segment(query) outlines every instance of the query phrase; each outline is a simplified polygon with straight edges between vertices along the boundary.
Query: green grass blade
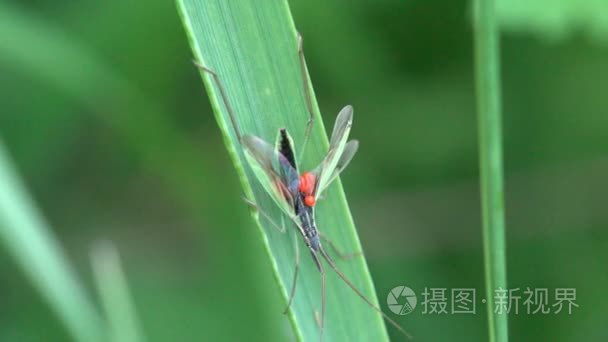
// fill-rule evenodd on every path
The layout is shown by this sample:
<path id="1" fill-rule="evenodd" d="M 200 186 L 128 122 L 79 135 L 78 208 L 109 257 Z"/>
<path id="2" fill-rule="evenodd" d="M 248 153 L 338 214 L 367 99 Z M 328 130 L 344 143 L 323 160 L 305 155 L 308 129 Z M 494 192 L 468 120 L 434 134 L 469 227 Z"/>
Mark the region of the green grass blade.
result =
<path id="1" fill-rule="evenodd" d="M 217 1 L 177 0 L 178 5 L 196 60 L 218 73 L 226 89 L 228 98 L 236 113 L 238 123 L 244 133 L 257 135 L 267 141 L 274 141 L 278 127 L 288 127 L 298 147 L 302 142 L 308 116 L 297 54 L 296 32 L 287 3 L 283 1 Z M 329 341 L 350 341 L 354 340 L 381 341 L 388 339 L 382 317 L 357 297 L 328 267 L 327 309 L 325 338 Z M 238 143 L 217 87 L 209 76 L 202 73 L 218 123 L 224 135 L 226 145 L 233 159 L 246 193 L 254 196 L 258 204 L 277 221 L 280 221 L 280 211 L 254 177 L 244 158 L 242 149 Z M 321 306 L 320 275 L 302 247 L 302 271 L 290 317 L 297 338 L 312 341 L 319 339 L 319 329 L 315 319 L 315 311 L 319 311 Z M 344 251 L 353 252 L 361 249 L 341 185 L 338 181 L 327 193 L 326 199 L 317 204 L 317 224 Z M 265 220 L 258 217 L 261 235 L 281 292 L 286 297 L 292 281 L 294 266 L 293 235 L 280 233 Z M 315 125 L 303 162 L 303 169 L 309 169 L 321 160 L 328 147 L 327 138 L 315 103 Z M 365 294 L 377 303 L 373 285 L 364 258 L 348 261 L 339 261 L 338 265 Z M 331 122 L 340 108 L 331 108 Z M 351 165 L 358 167 L 355 159 Z M 277 312 L 277 321 L 282 315 Z M 315 44 L 311 41 L 304 44 Z"/>
<path id="2" fill-rule="evenodd" d="M 508 338 L 508 327 L 507 314 L 496 313 L 494 301 L 495 290 L 500 288 L 507 289 L 506 263 L 506 255 L 503 176 L 501 133 L 501 113 L 498 34 L 495 17 L 493 0 L 475 0 L 474 5 L 474 29 L 476 80 L 479 142 L 482 214 L 483 226 L 484 259 L 486 282 L 487 309 L 490 341 L 506 342 Z"/>
<path id="3" fill-rule="evenodd" d="M 61 319 L 73 337 L 78 341 L 103 341 L 103 336 L 100 318 L 77 278 L 75 273 L 68 262 L 58 242 L 27 194 L 21 181 L 14 170 L 2 142 L 0 142 L 0 235 L 9 251 L 37 289 Z"/>
<path id="4" fill-rule="evenodd" d="M 91 262 L 97 285 L 105 312 L 108 323 L 109 333 L 111 341 L 127 341 L 134 342 L 143 341 L 143 337 L 128 288 L 125 276 L 122 269 L 119 255 L 115 245 L 108 241 L 101 241 L 94 245 L 91 251 Z"/>

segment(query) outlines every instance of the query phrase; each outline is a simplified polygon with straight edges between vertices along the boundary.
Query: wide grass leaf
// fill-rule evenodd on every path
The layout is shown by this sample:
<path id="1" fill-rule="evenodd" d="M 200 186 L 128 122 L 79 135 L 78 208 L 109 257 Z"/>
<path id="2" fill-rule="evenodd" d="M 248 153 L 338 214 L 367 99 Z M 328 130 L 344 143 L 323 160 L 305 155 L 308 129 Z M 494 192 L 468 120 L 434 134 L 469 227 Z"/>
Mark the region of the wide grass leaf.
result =
<path id="1" fill-rule="evenodd" d="M 215 71 L 221 79 L 230 102 L 236 114 L 236 120 L 243 133 L 256 135 L 267 141 L 273 142 L 280 127 L 287 127 L 296 141 L 296 147 L 301 146 L 308 117 L 297 53 L 296 31 L 287 3 L 283 1 L 242 1 L 236 2 L 216 1 L 178 0 L 178 6 L 197 61 Z M 330 341 L 380 341 L 388 339 L 382 317 L 352 292 L 327 266 L 328 277 L 325 340 Z M 202 74 L 220 127 L 247 195 L 253 196 L 260 207 L 277 221 L 281 221 L 280 211 L 255 178 L 247 163 L 233 129 L 218 87 L 207 73 Z M 302 243 L 301 248 L 301 274 L 293 306 L 289 314 L 297 338 L 312 341 L 319 339 L 319 327 L 315 318 L 321 308 L 320 276 Z M 319 228 L 345 252 L 357 251 L 361 249 L 341 184 L 337 182 L 327 190 L 326 198 L 317 204 L 317 221 Z M 270 225 L 262 216 L 258 216 L 259 229 L 280 289 L 286 298 L 292 282 L 294 267 L 294 229 L 289 225 L 286 233 L 281 233 Z M 315 123 L 301 169 L 310 169 L 321 160 L 328 147 L 328 139 L 315 103 Z M 362 292 L 376 302 L 375 291 L 364 258 L 360 257 L 349 261 L 338 260 L 338 265 Z M 339 108 L 326 109 L 333 120 Z M 277 320 L 282 319 L 281 312 L 276 312 Z M 356 158 L 350 167 L 357 167 Z"/>

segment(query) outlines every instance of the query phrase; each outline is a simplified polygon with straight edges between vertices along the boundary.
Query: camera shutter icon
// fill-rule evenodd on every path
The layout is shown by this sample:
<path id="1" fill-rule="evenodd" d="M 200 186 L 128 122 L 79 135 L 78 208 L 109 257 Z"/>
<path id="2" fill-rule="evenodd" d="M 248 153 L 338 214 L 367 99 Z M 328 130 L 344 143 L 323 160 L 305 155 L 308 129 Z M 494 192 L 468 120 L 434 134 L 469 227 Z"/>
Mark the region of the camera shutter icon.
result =
<path id="1" fill-rule="evenodd" d="M 405 315 L 411 313 L 415 308 L 417 304 L 417 299 L 416 295 L 413 290 L 408 287 L 404 286 L 399 286 L 392 289 L 389 293 L 387 297 L 387 304 L 390 310 L 394 313 L 400 315 Z"/>

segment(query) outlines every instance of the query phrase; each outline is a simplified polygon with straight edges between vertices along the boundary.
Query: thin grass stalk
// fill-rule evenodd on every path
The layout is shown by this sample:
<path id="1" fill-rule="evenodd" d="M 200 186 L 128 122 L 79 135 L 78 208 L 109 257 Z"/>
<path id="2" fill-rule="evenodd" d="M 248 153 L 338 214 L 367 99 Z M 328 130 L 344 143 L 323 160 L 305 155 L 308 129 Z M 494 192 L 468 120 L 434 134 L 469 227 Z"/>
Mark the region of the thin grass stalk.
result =
<path id="1" fill-rule="evenodd" d="M 489 341 L 494 342 L 508 342 L 508 325 L 507 314 L 498 309 L 495 304 L 495 290 L 507 288 L 505 226 L 501 118 L 501 93 L 499 65 L 499 37 L 494 10 L 494 0 L 474 0 L 474 44 L 479 144 L 479 153 L 481 188 L 482 220 L 482 226 L 486 288 Z"/>

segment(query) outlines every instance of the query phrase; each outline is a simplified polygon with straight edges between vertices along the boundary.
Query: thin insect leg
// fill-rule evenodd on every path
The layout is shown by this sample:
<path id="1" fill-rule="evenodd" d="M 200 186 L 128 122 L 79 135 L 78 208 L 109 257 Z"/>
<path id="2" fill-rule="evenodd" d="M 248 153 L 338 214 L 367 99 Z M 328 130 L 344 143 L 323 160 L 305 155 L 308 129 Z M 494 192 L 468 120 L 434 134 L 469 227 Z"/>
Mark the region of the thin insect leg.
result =
<path id="1" fill-rule="evenodd" d="M 384 318 L 386 320 L 397 329 L 410 340 L 413 337 L 403 328 L 396 322 L 387 315 L 377 306 L 369 299 L 349 280 L 347 276 L 338 269 L 335 263 L 331 257 L 327 253 L 322 247 L 320 252 L 325 260 L 327 261 L 330 266 L 343 281 L 362 299 L 371 307 L 382 315 Z"/>
<path id="2" fill-rule="evenodd" d="M 295 263 L 293 280 L 291 289 L 287 305 L 284 311 L 284 314 L 288 314 L 287 313 L 291 305 L 295 295 L 296 287 L 299 271 L 299 267 L 300 259 L 298 243 L 297 235 L 296 235 L 294 231 L 294 237 L 295 259 Z"/>
<path id="3" fill-rule="evenodd" d="M 325 320 L 326 304 L 326 276 L 324 271 L 321 272 L 322 288 L 322 305 L 321 318 L 320 339 L 321 342 L 323 341 L 324 324 Z"/>
<path id="4" fill-rule="evenodd" d="M 323 338 L 324 325 L 326 302 L 326 283 L 325 272 L 321 262 L 317 253 L 314 249 L 311 248 L 310 251 L 314 262 L 321 275 L 321 279 L 322 301 L 321 319 L 320 330 L 320 339 L 322 342 Z M 291 219 L 293 223 L 297 226 L 298 230 L 303 234 L 304 230 L 300 224 L 294 216 Z"/>
<path id="5" fill-rule="evenodd" d="M 324 269 L 320 260 L 317 253 L 311 248 L 311 254 L 316 265 L 320 273 L 321 277 L 321 287 L 322 301 L 321 308 L 320 331 L 320 341 L 323 341 L 324 323 L 325 319 L 326 303 L 326 277 Z"/>
<path id="6" fill-rule="evenodd" d="M 340 250 L 339 247 L 324 234 L 319 231 L 319 234 L 322 239 L 329 244 L 338 257 L 344 260 L 350 260 L 356 257 L 363 255 L 363 252 L 361 251 L 350 253 L 345 253 Z"/>
<path id="7" fill-rule="evenodd" d="M 285 230 L 284 222 L 279 226 L 268 214 L 259 207 L 256 203 L 245 196 L 241 197 L 245 203 L 251 208 L 255 210 L 261 214 L 265 219 L 269 221 L 269 223 L 281 233 L 284 233 L 286 229 Z"/>
<path id="8" fill-rule="evenodd" d="M 300 70 L 303 83 L 304 92 L 306 103 L 307 109 L 309 116 L 302 146 L 299 157 L 299 160 L 302 160 L 309 137 L 311 133 L 314 121 L 314 116 L 313 109 L 312 100 L 309 81 L 307 73 L 307 69 L 305 59 L 303 48 L 303 39 L 300 33 L 297 33 L 298 53 L 300 65 Z"/>
<path id="9" fill-rule="evenodd" d="M 314 314 L 315 321 L 318 327 L 321 327 L 321 320 L 320 315 L 318 310 L 316 310 L 315 309 Z"/>
<path id="10" fill-rule="evenodd" d="M 236 119 L 233 109 L 229 101 L 224 87 L 218 75 L 212 70 L 202 65 L 194 60 L 193 62 L 196 67 L 210 74 L 214 80 L 218 87 L 221 96 L 227 110 L 237 138 L 240 142 L 242 136 L 238 125 Z"/>

